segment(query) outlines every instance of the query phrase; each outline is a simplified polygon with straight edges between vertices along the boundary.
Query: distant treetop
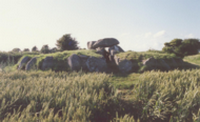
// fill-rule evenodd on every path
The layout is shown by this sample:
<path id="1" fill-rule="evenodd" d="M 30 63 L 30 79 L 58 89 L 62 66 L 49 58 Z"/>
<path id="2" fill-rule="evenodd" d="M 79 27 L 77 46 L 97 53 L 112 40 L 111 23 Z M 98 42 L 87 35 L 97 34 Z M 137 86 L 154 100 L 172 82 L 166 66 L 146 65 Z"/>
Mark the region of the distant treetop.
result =
<path id="1" fill-rule="evenodd" d="M 57 44 L 56 45 L 58 49 L 63 51 L 64 50 L 75 50 L 79 49 L 78 44 L 78 42 L 74 39 L 76 38 L 72 38 L 70 34 L 67 34 L 63 35 L 58 41 L 57 39 Z"/>

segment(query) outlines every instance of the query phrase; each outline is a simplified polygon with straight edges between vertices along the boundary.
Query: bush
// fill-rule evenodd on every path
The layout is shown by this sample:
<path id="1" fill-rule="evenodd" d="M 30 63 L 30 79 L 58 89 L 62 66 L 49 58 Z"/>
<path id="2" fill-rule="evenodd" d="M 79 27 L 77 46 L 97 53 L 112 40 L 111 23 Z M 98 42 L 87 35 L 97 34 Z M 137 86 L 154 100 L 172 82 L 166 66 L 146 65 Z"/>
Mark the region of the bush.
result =
<path id="1" fill-rule="evenodd" d="M 15 48 L 11 51 L 16 52 L 20 52 L 21 51 L 20 48 Z"/>
<path id="2" fill-rule="evenodd" d="M 46 53 L 44 54 L 49 53 L 50 53 L 50 50 L 48 45 L 43 45 L 40 52 L 42 53 Z"/>
<path id="3" fill-rule="evenodd" d="M 74 39 L 76 38 L 72 38 L 70 34 L 67 34 L 63 35 L 58 41 L 57 39 L 57 44 L 55 45 L 59 48 L 58 49 L 63 51 L 64 50 L 75 50 L 79 49 L 78 44 L 78 42 Z"/>
<path id="4" fill-rule="evenodd" d="M 198 50 L 200 49 L 200 44 L 199 39 L 183 39 L 185 40 L 179 39 L 173 39 L 171 42 L 167 43 L 165 43 L 165 45 L 162 50 L 163 51 L 169 53 L 173 53 L 180 57 L 185 57 L 183 56 L 198 54 Z"/>
<path id="5" fill-rule="evenodd" d="M 27 48 L 26 48 L 22 51 L 25 52 L 29 52 L 31 51 Z"/>
<path id="6" fill-rule="evenodd" d="M 38 50 L 39 49 L 35 46 L 34 46 L 31 51 L 33 52 L 37 52 Z"/>

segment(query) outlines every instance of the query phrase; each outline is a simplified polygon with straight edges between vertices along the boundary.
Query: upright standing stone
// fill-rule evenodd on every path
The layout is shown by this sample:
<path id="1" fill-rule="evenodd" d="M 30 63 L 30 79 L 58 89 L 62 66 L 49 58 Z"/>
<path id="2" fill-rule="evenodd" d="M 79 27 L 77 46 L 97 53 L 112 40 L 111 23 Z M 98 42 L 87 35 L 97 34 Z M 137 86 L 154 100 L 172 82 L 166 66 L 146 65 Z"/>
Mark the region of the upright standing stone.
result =
<path id="1" fill-rule="evenodd" d="M 71 70 L 75 71 L 79 71 L 81 68 L 81 61 L 79 56 L 75 54 L 71 55 L 70 57 L 68 57 L 67 61 L 68 59 L 68 64 Z"/>
<path id="2" fill-rule="evenodd" d="M 24 69 L 27 63 L 30 59 L 30 57 L 26 56 L 21 60 L 20 64 L 19 62 L 18 70 Z"/>
<path id="3" fill-rule="evenodd" d="M 52 56 L 48 56 L 43 60 L 42 65 L 42 70 L 47 70 L 52 68 L 53 66 L 53 57 Z"/>
<path id="4" fill-rule="evenodd" d="M 87 67 L 90 72 L 106 72 L 107 70 L 107 66 L 106 59 L 103 58 L 89 57 L 86 62 Z"/>
<path id="5" fill-rule="evenodd" d="M 27 64 L 25 68 L 26 71 L 28 71 L 32 69 L 36 69 L 36 64 L 37 58 L 35 57 L 31 59 Z"/>
<path id="6" fill-rule="evenodd" d="M 87 45 L 88 49 L 96 49 L 92 46 L 97 42 L 95 41 L 91 41 L 87 42 Z"/>

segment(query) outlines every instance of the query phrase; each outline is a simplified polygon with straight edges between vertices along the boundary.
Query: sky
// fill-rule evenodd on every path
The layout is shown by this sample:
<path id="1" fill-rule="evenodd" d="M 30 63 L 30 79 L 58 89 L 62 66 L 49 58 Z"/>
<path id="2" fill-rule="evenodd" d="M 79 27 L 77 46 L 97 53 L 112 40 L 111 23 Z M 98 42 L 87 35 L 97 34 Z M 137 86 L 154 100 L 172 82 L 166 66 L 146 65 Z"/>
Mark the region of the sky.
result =
<path id="1" fill-rule="evenodd" d="M 103 38 L 116 38 L 121 43 L 118 45 L 126 51 L 130 50 L 135 51 L 145 51 L 150 49 L 161 50 L 163 47 L 165 42 L 168 42 L 175 38 L 179 38 L 183 39 L 190 38 L 200 38 L 200 0 L 0 0 L 0 51 L 10 51 L 14 48 L 20 48 L 22 51 L 25 47 L 30 49 L 34 46 L 37 46 L 39 50 L 43 45 L 48 44 L 50 48 L 56 47 L 56 41 L 65 34 L 69 34 L 78 41 L 81 48 L 87 48 L 87 41 L 96 41 Z"/>

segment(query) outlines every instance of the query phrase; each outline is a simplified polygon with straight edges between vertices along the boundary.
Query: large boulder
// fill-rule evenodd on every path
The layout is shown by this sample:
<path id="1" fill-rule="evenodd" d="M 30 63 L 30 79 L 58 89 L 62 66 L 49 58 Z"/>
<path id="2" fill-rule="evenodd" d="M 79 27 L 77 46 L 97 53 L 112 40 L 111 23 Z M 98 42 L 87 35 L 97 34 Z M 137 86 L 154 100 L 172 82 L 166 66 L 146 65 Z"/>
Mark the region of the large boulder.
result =
<path id="1" fill-rule="evenodd" d="M 103 58 L 89 57 L 86 62 L 87 67 L 90 72 L 106 72 L 107 70 L 107 66 L 106 59 Z"/>
<path id="2" fill-rule="evenodd" d="M 71 55 L 70 57 L 68 57 L 67 61 L 68 59 L 68 64 L 71 70 L 75 71 L 79 71 L 81 68 L 81 61 L 79 56 L 75 54 Z"/>
<path id="3" fill-rule="evenodd" d="M 159 64 L 158 69 L 165 71 L 167 71 L 171 69 L 169 65 L 164 61 L 166 60 L 161 59 L 160 58 L 158 62 L 159 62 L 158 66 Z"/>
<path id="4" fill-rule="evenodd" d="M 96 48 L 96 53 L 103 55 L 105 55 L 106 51 L 105 48 L 101 47 L 97 47 L 99 48 Z"/>
<path id="5" fill-rule="evenodd" d="M 30 57 L 26 56 L 21 60 L 21 61 L 18 66 L 18 70 L 25 69 L 25 67 L 27 63 L 30 59 Z"/>
<path id="6" fill-rule="evenodd" d="M 114 57 L 115 61 L 116 65 L 117 65 L 120 72 L 124 73 L 128 73 L 132 71 L 133 65 L 132 61 L 125 59 L 122 60 L 116 56 Z"/>
<path id="7" fill-rule="evenodd" d="M 119 44 L 119 41 L 117 39 L 113 38 L 103 38 L 105 39 L 101 39 L 94 43 L 93 48 L 102 47 L 109 47 Z"/>
<path id="8" fill-rule="evenodd" d="M 143 66 L 141 70 L 140 68 L 141 72 L 151 70 L 158 69 L 158 62 L 155 58 L 151 57 L 152 58 L 149 58 L 145 60 L 142 61 Z"/>
<path id="9" fill-rule="evenodd" d="M 53 65 L 54 65 L 53 61 L 53 57 L 52 56 L 48 56 L 43 60 L 42 64 L 42 68 L 40 69 L 45 70 L 52 69 Z"/>
<path id="10" fill-rule="evenodd" d="M 87 42 L 87 45 L 88 49 L 96 49 L 92 46 L 97 42 L 95 41 L 91 41 Z"/>
<path id="11" fill-rule="evenodd" d="M 86 63 L 86 62 L 89 57 L 90 56 L 80 55 L 79 55 L 81 63 L 81 68 L 82 70 L 87 72 L 88 70 Z"/>
<path id="12" fill-rule="evenodd" d="M 155 60 L 152 56 L 151 58 L 149 58 L 145 60 L 142 61 L 143 65 L 149 66 L 153 66 L 154 65 L 157 63 L 156 58 Z"/>
<path id="13" fill-rule="evenodd" d="M 124 50 L 119 46 L 115 45 L 108 48 L 110 55 L 111 53 L 111 51 L 114 50 L 118 53 L 119 52 L 124 52 Z"/>
<path id="14" fill-rule="evenodd" d="M 27 64 L 25 68 L 26 71 L 28 71 L 32 69 L 36 69 L 36 64 L 37 58 L 35 57 L 31 59 Z"/>
<path id="15" fill-rule="evenodd" d="M 158 70 L 167 71 L 171 69 L 170 65 L 169 64 L 168 65 L 169 61 L 165 61 L 164 59 L 156 59 L 152 57 L 150 58 L 149 58 L 145 60 L 142 61 L 142 62 L 145 67 L 144 71 L 145 70 Z"/>

